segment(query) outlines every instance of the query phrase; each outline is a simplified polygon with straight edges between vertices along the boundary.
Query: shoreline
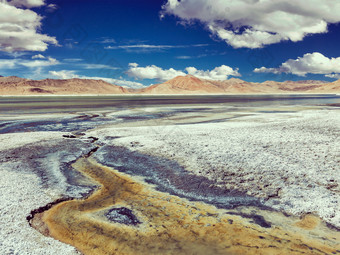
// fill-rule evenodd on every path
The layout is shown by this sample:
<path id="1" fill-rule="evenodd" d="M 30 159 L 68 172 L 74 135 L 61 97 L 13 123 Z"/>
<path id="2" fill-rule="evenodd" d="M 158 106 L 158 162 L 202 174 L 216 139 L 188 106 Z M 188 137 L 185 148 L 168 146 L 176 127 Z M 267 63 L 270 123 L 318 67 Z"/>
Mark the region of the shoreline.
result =
<path id="1" fill-rule="evenodd" d="M 136 96 L 141 97 L 146 96 L 144 97 L 151 96 L 160 96 L 158 97 L 167 96 L 202 96 L 242 96 L 270 96 L 283 95 L 290 96 L 305 95 L 303 96 L 310 95 L 318 95 L 323 96 L 321 95 L 330 96 L 340 96 L 340 94 L 338 93 L 226 93 L 216 94 L 210 93 L 212 94 L 56 94 L 38 95 L 34 94 L 30 95 L 0 95 L 0 98 L 13 97 L 107 97 L 116 97 L 114 96 L 121 97 Z"/>

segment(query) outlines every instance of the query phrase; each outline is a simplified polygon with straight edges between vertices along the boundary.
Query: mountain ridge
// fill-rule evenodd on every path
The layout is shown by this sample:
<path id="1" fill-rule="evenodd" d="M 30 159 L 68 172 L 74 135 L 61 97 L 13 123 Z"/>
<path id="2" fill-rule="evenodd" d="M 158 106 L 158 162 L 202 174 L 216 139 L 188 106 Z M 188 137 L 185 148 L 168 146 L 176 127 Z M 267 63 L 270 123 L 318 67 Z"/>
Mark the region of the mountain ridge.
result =
<path id="1" fill-rule="evenodd" d="M 271 81 L 266 81 L 261 83 L 249 82 L 236 78 L 232 78 L 228 80 L 220 81 L 203 79 L 190 75 L 186 76 L 179 76 L 159 84 L 155 84 L 141 89 L 132 89 L 108 83 L 102 80 L 84 79 L 77 78 L 67 79 L 52 79 L 34 80 L 22 78 L 14 76 L 4 77 L 0 77 L 0 95 L 99 95 L 122 94 L 153 94 L 157 95 L 164 94 L 249 94 L 274 94 L 281 93 L 290 94 L 313 93 L 325 93 L 329 94 L 340 93 L 340 80 L 329 82 L 314 80 L 288 81 L 281 82 Z"/>
<path id="2" fill-rule="evenodd" d="M 77 78 L 67 79 L 54 79 L 32 80 L 22 78 L 13 76 L 8 77 L 0 77 L 0 95 L 69 95 L 77 95 L 108 94 L 122 94 L 127 93 L 128 89 L 124 88 L 120 86 L 111 84 L 106 82 L 102 80 L 82 79 Z"/>

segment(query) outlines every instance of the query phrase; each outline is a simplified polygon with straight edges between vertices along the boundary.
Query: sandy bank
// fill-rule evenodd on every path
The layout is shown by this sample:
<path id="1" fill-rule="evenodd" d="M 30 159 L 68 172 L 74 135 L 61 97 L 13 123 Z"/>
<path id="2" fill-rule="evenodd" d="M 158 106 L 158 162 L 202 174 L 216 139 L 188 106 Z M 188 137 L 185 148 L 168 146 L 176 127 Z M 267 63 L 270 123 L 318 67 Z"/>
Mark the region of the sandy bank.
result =
<path id="1" fill-rule="evenodd" d="M 0 98 L 4 98 L 21 97 L 25 98 L 30 97 L 86 97 L 132 97 L 130 96 L 137 97 L 160 97 L 165 96 L 163 97 L 175 96 L 173 97 L 182 96 L 219 96 L 243 96 L 241 95 L 248 96 L 261 96 L 282 95 L 286 96 L 293 95 L 293 96 L 300 95 L 340 95 L 340 94 L 336 93 L 293 93 L 289 92 L 287 93 L 220 93 L 216 94 L 212 93 L 207 94 L 205 93 L 198 94 L 193 93 L 187 94 L 149 94 L 145 93 L 141 94 L 132 93 L 120 94 L 43 94 L 39 95 L 35 94 L 29 95 L 23 95 L 19 93 L 11 95 L 0 95 Z"/>

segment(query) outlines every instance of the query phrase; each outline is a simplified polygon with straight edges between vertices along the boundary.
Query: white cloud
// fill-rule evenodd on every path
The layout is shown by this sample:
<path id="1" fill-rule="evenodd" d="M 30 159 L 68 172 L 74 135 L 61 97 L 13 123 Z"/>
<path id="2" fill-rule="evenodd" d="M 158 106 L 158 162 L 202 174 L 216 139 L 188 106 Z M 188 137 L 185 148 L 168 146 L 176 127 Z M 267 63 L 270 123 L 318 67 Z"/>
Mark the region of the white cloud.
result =
<path id="1" fill-rule="evenodd" d="M 331 58 L 325 57 L 323 54 L 316 52 L 312 53 L 308 53 L 296 59 L 290 59 L 283 63 L 277 68 L 269 68 L 263 67 L 254 69 L 254 72 L 259 73 L 275 73 L 273 74 L 287 73 L 294 74 L 300 76 L 304 76 L 307 74 L 323 74 L 327 77 L 335 78 L 340 72 L 340 57 L 336 58 Z"/>
<path id="2" fill-rule="evenodd" d="M 48 4 L 46 7 L 46 11 L 51 13 L 58 9 L 58 6 L 55 4 Z"/>
<path id="3" fill-rule="evenodd" d="M 70 79 L 74 78 L 85 79 L 102 80 L 109 83 L 120 86 L 128 88 L 140 88 L 144 87 L 144 85 L 140 83 L 132 81 L 130 81 L 122 79 L 118 79 L 101 77 L 93 77 L 80 75 L 76 74 L 76 71 L 72 70 L 63 70 L 59 71 L 49 71 L 49 74 L 54 77 L 58 79 Z"/>
<path id="4" fill-rule="evenodd" d="M 105 81 L 109 83 L 124 87 L 129 88 L 141 88 L 145 87 L 145 85 L 141 83 L 132 81 L 130 81 L 122 79 L 105 78 L 99 77 L 90 77 L 90 79 L 104 80 Z"/>
<path id="5" fill-rule="evenodd" d="M 54 66 L 60 64 L 60 62 L 53 58 L 49 57 L 44 57 L 43 60 L 40 56 L 33 59 L 14 58 L 10 59 L 0 59 L 0 68 L 3 72 L 7 73 L 11 73 L 11 75 L 17 75 L 18 72 L 25 75 L 27 79 L 28 78 L 35 79 L 39 78 L 45 69 L 51 66 Z"/>
<path id="6" fill-rule="evenodd" d="M 219 55 L 219 56 L 224 55 L 226 55 L 226 52 L 210 52 L 206 53 L 197 55 L 195 55 L 190 56 L 186 55 L 177 56 L 174 58 L 179 59 L 185 60 L 188 59 L 195 59 L 202 58 L 210 56 L 214 56 Z"/>
<path id="7" fill-rule="evenodd" d="M 45 5 L 44 0 L 12 0 L 7 2 L 9 3 L 7 4 L 17 7 L 24 7 L 28 8 L 39 7 Z"/>
<path id="8" fill-rule="evenodd" d="M 62 60 L 65 60 L 63 61 L 70 62 L 79 62 L 84 60 L 80 58 L 66 58 Z"/>
<path id="9" fill-rule="evenodd" d="M 58 79 L 66 79 L 79 78 L 79 77 L 76 73 L 75 71 L 71 70 L 63 70 L 59 71 L 49 71 L 49 74 Z"/>
<path id="10" fill-rule="evenodd" d="M 17 63 L 16 59 L 0 59 L 0 68 L 3 69 L 12 69 L 16 67 Z"/>
<path id="11" fill-rule="evenodd" d="M 0 68 L 5 69 L 14 69 L 22 67 L 35 68 L 40 68 L 44 67 L 57 65 L 61 63 L 57 60 L 53 58 L 49 57 L 45 58 L 47 59 L 36 60 L 18 59 L 20 58 L 12 59 L 0 59 Z"/>
<path id="12" fill-rule="evenodd" d="M 140 44 L 138 45 L 128 45 L 112 46 L 108 46 L 104 48 L 107 49 L 139 49 L 163 49 L 172 48 L 176 48 L 179 46 L 163 45 L 154 45 Z"/>
<path id="13" fill-rule="evenodd" d="M 293 1 L 289 0 L 229 0 L 217 0 L 213 1 L 199 0 L 168 0 L 162 7 L 163 11 L 161 17 L 168 15 L 173 15 L 179 18 L 183 24 L 189 24 L 196 21 L 203 23 L 210 32 L 226 42 L 230 45 L 236 48 L 244 47 L 249 48 L 259 48 L 264 46 L 282 41 L 290 40 L 294 42 L 301 41 L 307 35 L 327 32 L 327 25 L 331 23 L 336 23 L 340 22 L 340 1 L 330 0 L 297 0 Z"/>
<path id="14" fill-rule="evenodd" d="M 182 76 L 186 75 L 184 72 L 176 70 L 172 68 L 168 69 L 163 69 L 154 65 L 144 67 L 140 67 L 135 63 L 131 63 L 129 64 L 130 68 L 127 72 L 128 75 L 137 79 L 156 79 L 161 81 L 165 81 L 173 78 L 177 76 Z"/>
<path id="15" fill-rule="evenodd" d="M 99 64 L 83 63 L 79 63 L 83 61 L 83 59 L 77 58 L 66 58 L 62 60 L 67 63 L 66 64 L 70 65 L 72 62 L 72 66 L 74 66 L 85 69 L 104 69 L 117 70 L 122 68 L 120 67 L 103 64 Z"/>
<path id="16" fill-rule="evenodd" d="M 238 71 L 238 69 L 232 69 L 231 67 L 224 65 L 219 66 L 221 67 L 217 67 L 210 71 L 209 70 L 205 71 L 201 70 L 198 70 L 194 67 L 187 67 L 186 69 L 187 73 L 194 76 L 198 78 L 212 80 L 224 80 L 228 79 L 228 76 L 241 76 Z"/>
<path id="17" fill-rule="evenodd" d="M 136 63 L 129 63 L 129 67 L 133 67 L 134 68 L 138 67 L 138 64 Z"/>
<path id="18" fill-rule="evenodd" d="M 172 49 L 181 48 L 200 47 L 204 47 L 209 45 L 207 44 L 203 44 L 183 45 L 158 45 L 140 44 L 136 44 L 134 45 L 127 45 L 107 46 L 103 48 L 105 49 L 123 49 L 129 51 L 146 51 L 159 50 Z"/>
<path id="19" fill-rule="evenodd" d="M 40 54 L 39 54 L 32 56 L 32 59 L 45 59 L 46 57 Z"/>
<path id="20" fill-rule="evenodd" d="M 55 58 L 48 57 L 47 60 L 42 60 L 26 61 L 28 60 L 17 61 L 17 65 L 20 65 L 31 68 L 42 67 L 44 67 L 56 65 L 60 64 L 58 60 L 54 59 Z"/>
<path id="21" fill-rule="evenodd" d="M 80 63 L 78 64 L 74 64 L 77 66 L 87 69 L 113 69 L 111 70 L 121 69 L 117 67 L 113 67 L 109 65 L 101 64 L 91 64 L 83 63 L 85 64 Z"/>
<path id="22" fill-rule="evenodd" d="M 114 39 L 110 38 L 106 38 L 102 40 L 101 43 L 105 43 L 103 44 L 110 43 L 116 43 L 116 41 Z"/>
<path id="23" fill-rule="evenodd" d="M 325 75 L 325 77 L 337 79 L 340 79 L 340 74 L 329 74 Z"/>
<path id="24" fill-rule="evenodd" d="M 176 56 L 175 58 L 184 60 L 188 59 L 192 59 L 194 57 L 190 56 L 182 55 L 184 56 Z"/>
<path id="25" fill-rule="evenodd" d="M 154 65 L 144 67 L 140 67 L 135 63 L 129 63 L 130 68 L 127 72 L 128 75 L 137 79 L 156 79 L 160 81 L 165 81 L 169 80 L 178 76 L 184 76 L 188 74 L 204 79 L 219 80 L 226 80 L 230 76 L 242 76 L 238 73 L 238 69 L 232 69 L 231 67 L 224 65 L 217 67 L 212 70 L 199 70 L 194 67 L 187 67 L 185 70 L 186 72 L 180 70 L 176 70 L 172 68 L 168 69 L 163 69 Z"/>
<path id="26" fill-rule="evenodd" d="M 41 24 L 42 17 L 33 11 L 26 9 L 21 9 L 16 7 L 37 7 L 42 5 L 44 1 L 36 0 L 19 0 L 8 2 L 0 2 L 0 51 L 10 52 L 23 51 L 45 51 L 47 48 L 49 43 L 57 45 L 57 40 L 53 37 L 40 33 L 39 31 Z"/>

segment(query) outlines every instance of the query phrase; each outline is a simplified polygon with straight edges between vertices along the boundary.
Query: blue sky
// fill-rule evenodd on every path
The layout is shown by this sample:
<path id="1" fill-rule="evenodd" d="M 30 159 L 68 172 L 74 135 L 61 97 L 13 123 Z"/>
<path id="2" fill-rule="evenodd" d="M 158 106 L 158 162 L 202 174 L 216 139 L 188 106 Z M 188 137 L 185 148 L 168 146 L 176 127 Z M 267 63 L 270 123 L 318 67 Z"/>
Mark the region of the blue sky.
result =
<path id="1" fill-rule="evenodd" d="M 32 0 L 14 0 L 0 3 L 0 75 L 6 76 L 13 75 L 35 79 L 54 78 L 88 78 L 103 79 L 114 84 L 132 87 L 138 87 L 161 82 L 179 75 L 191 74 L 201 78 L 220 80 L 236 78 L 254 82 L 315 79 L 333 81 L 340 78 L 340 48 L 338 43 L 340 38 L 340 5 L 330 0 L 311 0 L 311 5 L 305 5 L 306 1 L 260 1 L 232 0 L 219 1 L 187 0 L 150 0 L 146 1 L 134 0 L 66 0 L 54 1 Z M 12 32 L 19 27 L 18 31 Z"/>

